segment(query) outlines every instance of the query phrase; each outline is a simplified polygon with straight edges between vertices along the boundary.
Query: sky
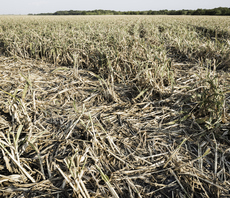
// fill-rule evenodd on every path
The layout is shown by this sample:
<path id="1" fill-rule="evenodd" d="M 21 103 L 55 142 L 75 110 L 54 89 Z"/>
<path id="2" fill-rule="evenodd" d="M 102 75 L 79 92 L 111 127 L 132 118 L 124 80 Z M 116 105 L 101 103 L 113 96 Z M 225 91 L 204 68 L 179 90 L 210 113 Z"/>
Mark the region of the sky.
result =
<path id="1" fill-rule="evenodd" d="M 218 7 L 230 7 L 230 0 L 114 0 L 54 0 L 1 0 L 0 9 L 0 15 L 5 14 L 27 14 L 31 13 L 33 14 L 53 12 L 65 10 L 90 10 L 101 9 L 105 10 L 128 11 L 133 11 L 156 10 L 160 10 L 164 9 L 173 10 L 190 9 L 194 10 L 199 8 L 206 9 L 210 9 Z"/>

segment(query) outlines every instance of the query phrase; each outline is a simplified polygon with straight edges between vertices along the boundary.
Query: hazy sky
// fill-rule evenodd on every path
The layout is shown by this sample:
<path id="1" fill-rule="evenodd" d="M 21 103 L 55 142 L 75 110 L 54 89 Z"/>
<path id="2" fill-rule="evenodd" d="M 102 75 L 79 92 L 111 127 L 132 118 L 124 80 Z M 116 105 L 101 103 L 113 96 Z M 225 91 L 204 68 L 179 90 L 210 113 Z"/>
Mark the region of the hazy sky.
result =
<path id="1" fill-rule="evenodd" d="M 38 13 L 42 13 L 53 12 L 61 10 L 86 10 L 103 9 L 125 11 L 132 10 L 136 11 L 151 10 L 157 10 L 166 9 L 170 10 L 189 9 L 194 9 L 201 8 L 206 9 L 218 7 L 230 7 L 230 0 L 114 0 L 54 0 L 1 0 L 0 10 L 0 14 L 26 14 L 31 13 L 35 14 Z"/>

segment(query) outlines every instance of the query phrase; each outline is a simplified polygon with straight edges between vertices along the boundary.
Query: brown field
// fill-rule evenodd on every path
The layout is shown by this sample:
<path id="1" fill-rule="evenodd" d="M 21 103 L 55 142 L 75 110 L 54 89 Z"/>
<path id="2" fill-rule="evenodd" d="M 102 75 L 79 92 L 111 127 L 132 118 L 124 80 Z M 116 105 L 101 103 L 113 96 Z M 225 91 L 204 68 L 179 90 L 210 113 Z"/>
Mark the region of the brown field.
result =
<path id="1" fill-rule="evenodd" d="M 230 197 L 230 17 L 173 16 L 83 16 L 48 17 L 42 16 L 0 16 L 0 197 L 80 197 L 84 198 L 95 197 L 133 198 L 166 197 L 189 197 L 193 198 L 208 197 Z"/>

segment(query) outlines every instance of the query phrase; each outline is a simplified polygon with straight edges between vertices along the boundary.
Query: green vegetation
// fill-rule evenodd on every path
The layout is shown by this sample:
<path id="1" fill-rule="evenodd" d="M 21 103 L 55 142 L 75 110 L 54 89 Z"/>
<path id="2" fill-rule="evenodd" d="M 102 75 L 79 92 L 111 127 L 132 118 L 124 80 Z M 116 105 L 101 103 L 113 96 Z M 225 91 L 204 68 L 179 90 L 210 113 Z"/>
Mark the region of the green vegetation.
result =
<path id="1" fill-rule="evenodd" d="M 14 197 L 19 196 L 32 197 L 147 197 L 227 197 L 230 189 L 230 156 L 229 152 L 230 130 L 230 17 L 215 16 L 56 16 L 0 16 L 0 27 L 0 182 L 0 197 Z"/>
<path id="2" fill-rule="evenodd" d="M 151 10 L 145 11 L 121 11 L 105 10 L 101 10 L 81 11 L 77 10 L 63 11 L 58 11 L 54 13 L 41 13 L 37 15 L 220 15 L 218 16 L 222 15 L 226 16 L 230 15 L 230 8 L 224 7 L 217 7 L 219 8 L 210 9 L 206 9 L 188 10 L 163 10 L 155 11 Z M 32 15 L 34 14 L 30 14 L 28 15 Z"/>

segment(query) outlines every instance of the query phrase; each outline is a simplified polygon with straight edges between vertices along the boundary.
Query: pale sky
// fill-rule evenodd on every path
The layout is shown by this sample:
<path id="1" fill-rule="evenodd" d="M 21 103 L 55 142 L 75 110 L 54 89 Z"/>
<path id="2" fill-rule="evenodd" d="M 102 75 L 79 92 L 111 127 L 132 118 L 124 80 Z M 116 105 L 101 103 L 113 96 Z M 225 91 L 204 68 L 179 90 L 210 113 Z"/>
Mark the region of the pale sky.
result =
<path id="1" fill-rule="evenodd" d="M 200 8 L 205 9 L 210 9 L 218 7 L 230 7 L 230 0 L 114 0 L 54 0 L 0 0 L 0 14 L 26 14 L 31 13 L 35 14 L 39 13 L 43 13 L 67 10 L 90 10 L 101 9 L 105 10 L 128 11 L 161 10 L 164 9 L 172 10 L 189 9 L 196 9 Z"/>

